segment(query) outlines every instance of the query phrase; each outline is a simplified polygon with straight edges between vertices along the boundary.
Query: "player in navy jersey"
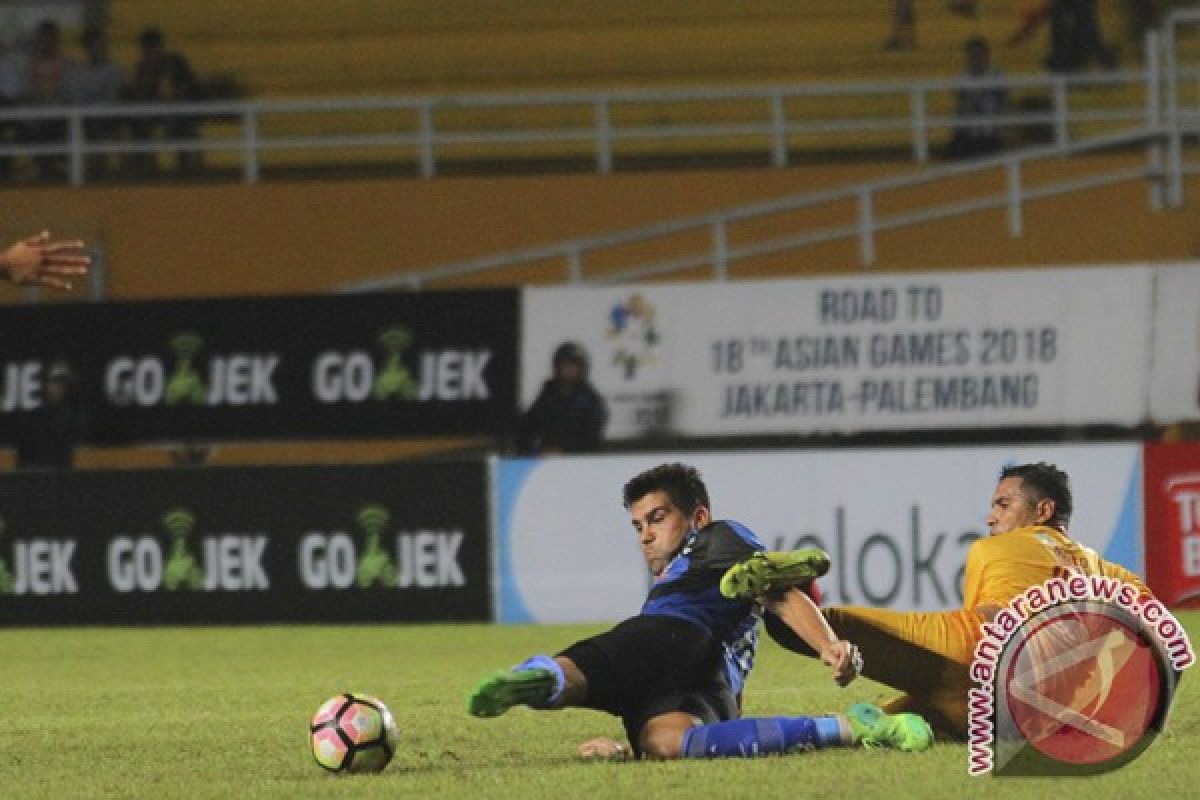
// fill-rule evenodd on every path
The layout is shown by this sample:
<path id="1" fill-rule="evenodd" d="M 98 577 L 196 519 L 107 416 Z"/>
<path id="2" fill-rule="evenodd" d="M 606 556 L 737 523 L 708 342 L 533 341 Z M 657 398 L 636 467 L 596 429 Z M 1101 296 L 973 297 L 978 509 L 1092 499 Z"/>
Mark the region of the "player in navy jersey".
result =
<path id="1" fill-rule="evenodd" d="M 542 710 L 581 706 L 621 716 L 634 755 L 655 758 L 745 756 L 865 742 L 917 750 L 927 746 L 924 723 L 913 715 L 886 716 L 873 706 L 858 704 L 845 716 L 740 719 L 741 693 L 754 660 L 762 605 L 755 600 L 732 600 L 721 595 L 720 579 L 726 569 L 764 549 L 756 534 L 738 522 L 712 520 L 707 489 L 694 467 L 667 463 L 636 476 L 624 486 L 623 496 L 647 564 L 656 579 L 640 612 L 607 632 L 573 644 L 554 657 L 536 655 L 511 670 L 484 678 L 467 701 L 470 714 L 492 718 L 521 703 Z M 837 639 L 804 589 L 788 589 L 803 598 L 797 630 L 831 668 L 838 683 L 844 685 L 856 676 L 862 663 L 853 644 Z M 788 585 L 815 591 L 812 582 L 829 568 L 827 555 L 814 549 L 806 557 L 792 559 Z M 624 744 L 599 738 L 580 747 L 581 754 L 600 758 L 624 758 Z"/>

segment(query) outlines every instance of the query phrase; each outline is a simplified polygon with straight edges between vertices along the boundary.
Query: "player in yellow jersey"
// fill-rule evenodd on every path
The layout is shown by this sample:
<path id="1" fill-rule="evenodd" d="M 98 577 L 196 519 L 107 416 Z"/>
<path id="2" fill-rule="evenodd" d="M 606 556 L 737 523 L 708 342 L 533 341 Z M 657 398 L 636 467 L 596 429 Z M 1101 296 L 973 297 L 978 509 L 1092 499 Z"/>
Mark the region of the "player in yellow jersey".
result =
<path id="1" fill-rule="evenodd" d="M 863 657 L 864 675 L 905 693 L 885 706 L 887 713 L 910 711 L 923 715 L 939 733 L 958 739 L 965 738 L 970 664 L 984 624 L 1014 597 L 1033 586 L 1072 570 L 1085 574 L 1115 577 L 1136 587 L 1144 595 L 1150 595 L 1142 580 L 1125 568 L 1102 559 L 1093 550 L 1067 537 L 1066 530 L 1073 506 L 1067 474 L 1052 465 L 1041 463 L 1005 467 L 994 493 L 987 521 L 990 535 L 975 542 L 968 552 L 964 580 L 964 608 L 943 612 L 905 612 L 863 607 L 831 607 L 823 611 L 837 637 L 857 645 Z M 784 647 L 806 655 L 812 654 L 792 629 L 803 602 L 781 580 L 771 581 L 786 572 L 791 553 L 764 553 L 729 569 L 722 582 L 722 592 L 733 597 L 766 596 L 768 632 Z"/>

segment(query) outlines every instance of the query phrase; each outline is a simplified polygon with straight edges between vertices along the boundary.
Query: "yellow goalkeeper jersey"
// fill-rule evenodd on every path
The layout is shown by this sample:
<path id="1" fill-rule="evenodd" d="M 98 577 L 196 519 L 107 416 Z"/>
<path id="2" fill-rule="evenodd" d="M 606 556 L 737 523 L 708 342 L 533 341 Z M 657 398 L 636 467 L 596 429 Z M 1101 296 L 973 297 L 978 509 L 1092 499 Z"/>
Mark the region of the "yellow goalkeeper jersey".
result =
<path id="1" fill-rule="evenodd" d="M 1092 549 L 1073 540 L 1057 529 L 1037 526 L 1018 529 L 984 538 L 975 542 L 968 552 L 964 580 L 964 608 L 970 610 L 988 606 L 1001 607 L 1029 588 L 1072 570 L 1088 575 L 1113 577 L 1136 587 L 1143 596 L 1151 594 L 1139 576 L 1124 567 L 1104 560 Z"/>

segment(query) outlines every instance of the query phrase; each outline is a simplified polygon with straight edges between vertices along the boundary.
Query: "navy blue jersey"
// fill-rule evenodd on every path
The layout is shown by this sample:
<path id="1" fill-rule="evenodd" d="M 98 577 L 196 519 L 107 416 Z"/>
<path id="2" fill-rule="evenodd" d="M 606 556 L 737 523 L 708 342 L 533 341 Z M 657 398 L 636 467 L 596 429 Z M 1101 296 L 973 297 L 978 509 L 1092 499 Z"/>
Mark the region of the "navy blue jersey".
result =
<path id="1" fill-rule="evenodd" d="M 734 691 L 739 693 L 752 666 L 757 644 L 757 628 L 762 609 L 754 602 L 727 599 L 720 594 L 719 581 L 727 568 L 766 548 L 752 531 L 734 520 L 713 521 L 701 530 L 691 532 L 685 539 L 681 550 L 657 578 L 641 610 L 642 615 L 666 615 L 685 619 L 707 631 L 723 645 L 727 676 Z"/>

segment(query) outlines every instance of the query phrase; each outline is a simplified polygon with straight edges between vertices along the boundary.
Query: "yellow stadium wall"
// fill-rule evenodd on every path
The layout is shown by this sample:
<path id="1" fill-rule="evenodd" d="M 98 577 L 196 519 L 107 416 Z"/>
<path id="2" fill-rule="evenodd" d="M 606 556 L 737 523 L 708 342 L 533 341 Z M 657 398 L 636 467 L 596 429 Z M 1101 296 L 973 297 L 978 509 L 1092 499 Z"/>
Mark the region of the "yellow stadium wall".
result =
<path id="1" fill-rule="evenodd" d="M 606 176 L 582 175 L 295 182 L 256 185 L 205 185 L 0 191 L 0 232 L 11 237 L 43 225 L 101 243 L 109 256 L 108 294 L 117 299 L 324 291 L 345 282 L 478 255 L 716 209 L 731 204 L 840 185 L 882 174 L 879 165 L 845 165 L 816 168 L 673 171 Z M 1006 236 L 1003 212 L 986 212 L 880 236 L 876 270 L 1102 262 L 1193 257 L 1200 246 L 1194 202 L 1182 212 L 1149 213 L 1144 185 L 1128 185 L 1028 205 L 1024 239 Z M 858 270 L 854 243 L 837 243 L 743 266 L 741 275 L 811 274 Z M 967 192 L 1004 190 L 999 171 L 914 193 L 880 199 L 879 214 L 918 202 L 947 202 Z M 1030 172 L 1031 183 L 1043 173 L 1061 177 L 1078 172 L 1120 168 L 1141 158 L 1135 154 L 1046 165 Z M 458 284 L 562 280 L 562 268 L 545 264 L 542 268 L 460 280 Z M 845 204 L 791 219 L 816 225 L 843 224 L 853 220 L 853 207 Z M 0 301 L 20 300 L 12 290 L 4 289 Z M 755 230 L 733 230 L 734 240 Z M 655 247 L 636 255 L 654 256 Z"/>
<path id="2" fill-rule="evenodd" d="M 116 299 L 323 291 L 345 282 L 415 267 L 698 212 L 787 193 L 829 187 L 881 175 L 880 166 L 847 165 L 838 167 L 645 173 L 606 177 L 586 175 L 540 177 L 415 179 L 264 184 L 0 191 L 0 230 L 8 239 L 41 226 L 102 243 L 109 259 L 108 291 Z M 1128 185 L 1027 205 L 1025 237 L 1008 238 L 1003 211 L 985 212 L 879 236 L 877 270 L 1097 263 L 1200 257 L 1199 205 L 1194 199 L 1182 211 L 1148 212 L 1145 185 Z M 211 463 L 354 463 L 410 458 L 495 445 L 479 438 L 437 440 L 223 444 L 216 449 Z M 861 272 L 854 242 L 832 244 L 742 265 L 738 275 L 769 276 Z M 1002 192 L 1002 175 L 994 173 L 879 201 L 881 215 L 918 203 L 944 203 L 970 192 Z M 77 460 L 81 468 L 154 467 L 171 463 L 164 448 L 83 448 Z M 1029 181 L 1128 166 L 1139 154 L 1086 161 L 1075 160 L 1032 170 Z M 523 280 L 561 280 L 562 270 L 556 266 L 459 281 L 463 284 Z M 853 205 L 844 204 L 790 218 L 815 225 L 844 224 L 853 218 Z M 20 301 L 16 291 L 3 287 L 0 302 Z M 0 453 L 0 470 L 11 467 L 11 453 Z M 733 237 L 771 232 L 750 227 Z M 686 240 L 690 246 L 703 247 L 703 236 Z M 638 250 L 639 256 L 654 257 L 656 248 Z M 1200 194 L 1199 184 L 1188 186 L 1191 196 Z"/>

